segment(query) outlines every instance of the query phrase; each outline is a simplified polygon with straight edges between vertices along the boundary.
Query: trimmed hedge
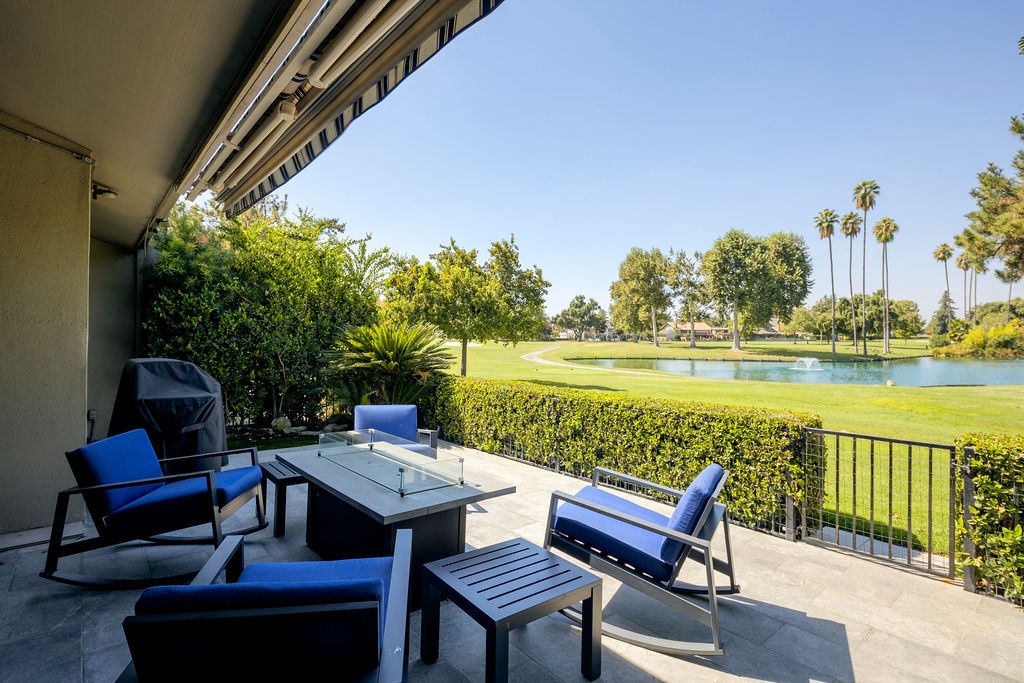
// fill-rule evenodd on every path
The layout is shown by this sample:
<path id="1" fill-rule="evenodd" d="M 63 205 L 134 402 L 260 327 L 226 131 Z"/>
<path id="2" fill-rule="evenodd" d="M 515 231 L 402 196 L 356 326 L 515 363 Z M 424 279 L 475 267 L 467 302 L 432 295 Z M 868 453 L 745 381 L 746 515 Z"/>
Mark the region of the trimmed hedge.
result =
<path id="1" fill-rule="evenodd" d="M 991 593 L 997 593 L 1008 599 L 1020 602 L 1024 597 L 1024 533 L 1021 526 L 1024 516 L 1024 501 L 1022 497 L 1024 486 L 1024 436 L 969 433 L 961 436 L 956 440 L 957 458 L 963 463 L 964 447 L 973 446 L 975 456 L 969 460 L 970 476 L 975 488 L 974 502 L 971 508 L 971 538 L 977 547 L 974 557 L 960 552 L 960 561 L 975 568 L 976 589 Z M 964 532 L 962 515 L 958 523 L 958 534 L 961 548 Z"/>
<path id="2" fill-rule="evenodd" d="M 812 415 L 548 387 L 524 381 L 501 381 L 472 378 L 444 378 L 424 409 L 427 421 L 438 426 L 445 439 L 488 452 L 515 451 L 528 461 L 588 476 L 595 466 L 602 466 L 677 488 L 684 488 L 708 463 L 715 462 L 732 472 L 725 491 L 732 517 L 749 525 L 760 525 L 779 513 L 779 497 L 788 491 L 798 502 L 805 488 L 801 472 L 802 427 L 821 427 L 820 418 Z"/>

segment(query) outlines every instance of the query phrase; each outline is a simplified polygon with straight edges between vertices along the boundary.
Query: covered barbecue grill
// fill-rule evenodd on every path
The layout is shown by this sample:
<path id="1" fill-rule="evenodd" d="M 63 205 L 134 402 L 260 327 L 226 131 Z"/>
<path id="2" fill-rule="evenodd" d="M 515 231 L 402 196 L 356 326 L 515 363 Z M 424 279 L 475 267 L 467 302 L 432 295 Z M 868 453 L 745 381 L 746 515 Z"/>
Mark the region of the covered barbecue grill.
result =
<path id="1" fill-rule="evenodd" d="M 193 363 L 174 359 L 154 358 L 129 359 L 123 369 L 108 431 L 110 436 L 138 428 L 145 429 L 159 458 L 223 451 L 227 449 L 224 411 L 220 383 Z M 226 457 L 197 460 L 168 472 L 175 473 L 214 469 L 219 470 L 226 461 Z"/>

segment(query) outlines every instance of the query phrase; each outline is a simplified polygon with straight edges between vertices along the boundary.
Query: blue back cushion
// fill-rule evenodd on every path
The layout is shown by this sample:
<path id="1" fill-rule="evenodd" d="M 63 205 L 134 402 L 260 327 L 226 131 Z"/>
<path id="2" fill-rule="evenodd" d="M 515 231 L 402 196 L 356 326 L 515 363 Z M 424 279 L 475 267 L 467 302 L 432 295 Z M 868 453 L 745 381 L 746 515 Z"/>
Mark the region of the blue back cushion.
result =
<path id="1" fill-rule="evenodd" d="M 376 429 L 412 442 L 417 442 L 417 408 L 414 404 L 407 405 L 357 405 L 354 409 L 354 430 Z"/>
<path id="2" fill-rule="evenodd" d="M 65 454 L 79 487 L 84 487 L 164 476 L 159 461 L 146 432 L 142 429 L 135 429 L 81 447 Z M 87 498 L 92 515 L 101 517 L 158 488 L 160 483 L 115 489 Z"/>
<path id="3" fill-rule="evenodd" d="M 680 499 L 667 524 L 669 528 L 684 534 L 692 535 L 699 520 L 710 500 L 724 473 L 723 468 L 716 464 L 710 464 L 691 482 Z M 685 547 L 680 542 L 665 538 L 662 548 L 661 556 L 664 561 L 674 563 Z"/>

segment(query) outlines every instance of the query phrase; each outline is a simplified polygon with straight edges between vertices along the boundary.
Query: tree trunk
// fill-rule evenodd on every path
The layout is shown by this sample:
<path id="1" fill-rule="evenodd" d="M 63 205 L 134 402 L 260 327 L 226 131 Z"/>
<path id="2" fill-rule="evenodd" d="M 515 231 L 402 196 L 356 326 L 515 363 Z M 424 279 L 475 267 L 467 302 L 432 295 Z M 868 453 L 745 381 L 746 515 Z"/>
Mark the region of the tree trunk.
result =
<path id="1" fill-rule="evenodd" d="M 866 218 L 867 211 L 865 208 L 864 212 L 863 235 L 862 262 L 862 325 L 863 355 L 867 356 L 868 351 L 867 346 L 866 323 L 866 240 L 868 229 L 867 219 Z"/>
<path id="2" fill-rule="evenodd" d="M 1012 280 L 1009 284 L 1009 288 L 1007 304 L 1006 320 L 1006 324 L 1009 324 L 1011 316 L 1010 315 L 1010 303 L 1012 299 L 1012 287 L 1013 283 Z"/>
<path id="3" fill-rule="evenodd" d="M 654 306 L 652 304 L 651 308 L 652 324 L 652 333 L 653 343 L 655 347 L 659 347 L 656 313 Z"/>
<path id="4" fill-rule="evenodd" d="M 689 348 L 696 348 L 695 339 L 695 323 L 691 315 L 690 330 L 690 341 Z"/>
<path id="5" fill-rule="evenodd" d="M 851 296 L 852 333 L 853 348 L 856 352 L 858 346 L 856 306 L 852 272 L 853 256 L 854 242 L 851 236 L 849 267 L 849 280 Z"/>
<path id="6" fill-rule="evenodd" d="M 461 339 L 461 367 L 460 374 L 465 377 L 467 373 L 467 355 L 468 339 Z"/>
<path id="7" fill-rule="evenodd" d="M 738 307 L 734 307 L 733 316 L 733 340 L 732 351 L 741 351 L 740 342 L 740 336 L 738 322 Z"/>
<path id="8" fill-rule="evenodd" d="M 835 320 L 836 308 L 835 293 L 834 276 L 833 259 L 831 237 L 829 237 L 830 274 L 831 292 L 831 351 L 834 358 L 836 351 L 836 327 Z"/>
<path id="9" fill-rule="evenodd" d="M 963 289 L 964 295 L 963 304 L 964 308 L 963 313 L 963 318 L 966 323 L 967 318 L 969 306 L 969 302 L 967 292 L 967 269 L 964 269 L 964 280 Z"/>
<path id="10" fill-rule="evenodd" d="M 883 243 L 882 266 L 883 313 L 883 354 L 889 354 L 890 350 L 889 329 L 888 283 L 887 244 Z"/>
<path id="11" fill-rule="evenodd" d="M 952 306 L 950 299 L 950 290 L 948 270 L 948 261 L 943 261 L 945 273 L 946 289 L 947 316 L 947 320 L 952 320 L 953 315 Z M 948 321 L 947 323 L 947 334 L 948 332 Z"/>

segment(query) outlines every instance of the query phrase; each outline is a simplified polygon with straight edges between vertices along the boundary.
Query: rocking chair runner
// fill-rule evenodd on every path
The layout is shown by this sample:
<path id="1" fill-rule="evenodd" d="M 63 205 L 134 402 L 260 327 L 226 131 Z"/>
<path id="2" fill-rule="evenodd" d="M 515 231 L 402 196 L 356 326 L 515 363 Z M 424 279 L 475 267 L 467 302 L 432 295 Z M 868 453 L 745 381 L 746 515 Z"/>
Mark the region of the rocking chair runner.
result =
<path id="1" fill-rule="evenodd" d="M 717 595 L 740 592 L 734 576 L 726 507 L 718 499 L 729 473 L 713 463 L 704 469 L 684 492 L 603 468 L 594 469 L 592 484 L 573 495 L 555 491 L 552 495 L 545 537 L 545 547 L 559 550 L 710 627 L 711 643 L 684 642 L 649 636 L 604 623 L 602 629 L 606 635 L 650 649 L 673 654 L 722 655 L 723 651 L 720 634 Z M 665 494 L 679 501 L 671 518 L 598 487 L 602 477 Z M 687 557 L 699 559 L 705 566 L 706 586 L 692 586 L 676 581 Z M 712 557 L 711 540 L 720 523 L 723 527 L 726 556 L 725 561 Z M 715 570 L 728 576 L 728 587 L 715 586 Z M 572 610 L 562 610 L 567 616 L 579 621 L 580 615 Z M 706 596 L 706 603 L 694 601 L 694 596 Z"/>
<path id="2" fill-rule="evenodd" d="M 47 555 L 41 577 L 75 585 L 114 588 L 134 588 L 189 580 L 195 573 L 147 579 L 115 579 L 95 578 L 58 571 L 58 563 L 61 558 L 134 540 L 143 540 L 159 543 L 220 544 L 224 534 L 220 525 L 250 500 L 256 499 L 257 524 L 231 533 L 236 534 L 250 533 L 266 527 L 260 468 L 254 448 L 179 457 L 172 460 L 179 462 L 237 453 L 249 453 L 252 462 L 251 466 L 226 469 L 220 472 L 206 471 L 166 475 L 144 429 L 135 429 L 81 447 L 65 454 L 79 486 L 59 492 Z M 98 536 L 65 543 L 63 537 L 69 503 L 72 495 L 83 495 Z M 186 529 L 207 523 L 211 525 L 211 536 L 167 536 L 168 532 Z"/>

